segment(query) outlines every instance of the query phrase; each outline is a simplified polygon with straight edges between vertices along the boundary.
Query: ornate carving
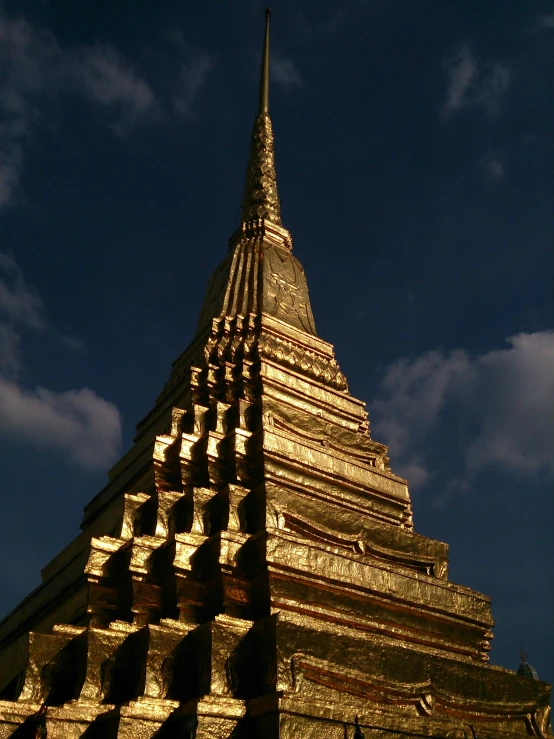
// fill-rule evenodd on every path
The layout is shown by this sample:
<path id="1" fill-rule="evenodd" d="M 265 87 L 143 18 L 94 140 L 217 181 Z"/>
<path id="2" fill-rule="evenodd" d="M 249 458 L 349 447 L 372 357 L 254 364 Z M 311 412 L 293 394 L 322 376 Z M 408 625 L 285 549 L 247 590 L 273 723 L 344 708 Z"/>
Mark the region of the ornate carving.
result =
<path id="1" fill-rule="evenodd" d="M 545 735 L 545 717 L 548 711 L 548 707 L 540 707 L 535 701 L 519 702 L 483 700 L 475 697 L 469 698 L 462 698 L 429 681 L 415 682 L 404 682 L 389 680 L 344 668 L 324 660 L 300 653 L 292 656 L 291 669 L 294 680 L 294 690 L 302 693 L 304 681 L 309 681 L 353 696 L 357 696 L 380 706 L 393 705 L 406 708 L 412 706 L 421 716 L 431 716 L 436 712 L 448 715 L 459 715 L 461 719 L 497 723 L 504 720 L 518 720 L 530 730 L 531 735 L 540 737 Z"/>
<path id="2" fill-rule="evenodd" d="M 260 357 L 268 358 L 290 367 L 296 371 L 307 375 L 324 384 L 341 391 L 347 391 L 348 387 L 346 379 L 334 358 L 329 359 L 290 341 L 273 335 L 261 335 L 258 347 Z"/>
<path id="3" fill-rule="evenodd" d="M 265 258 L 263 307 L 264 311 L 312 335 L 316 335 L 315 326 L 310 304 L 304 271 L 300 263 L 287 249 L 268 246 L 264 251 Z"/>
<path id="4" fill-rule="evenodd" d="M 274 156 L 274 138 L 269 113 L 263 112 L 256 117 L 253 129 L 250 148 L 250 155 L 247 169 L 242 209 L 242 221 L 248 221 L 262 218 L 281 226 L 280 203 L 277 190 Z"/>

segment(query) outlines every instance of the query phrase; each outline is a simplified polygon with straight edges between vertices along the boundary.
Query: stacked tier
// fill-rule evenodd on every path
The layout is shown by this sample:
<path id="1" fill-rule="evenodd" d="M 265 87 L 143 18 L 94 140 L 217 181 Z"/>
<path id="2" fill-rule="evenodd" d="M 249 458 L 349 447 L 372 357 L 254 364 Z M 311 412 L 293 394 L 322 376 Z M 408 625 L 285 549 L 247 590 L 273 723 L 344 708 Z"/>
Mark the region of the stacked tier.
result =
<path id="1" fill-rule="evenodd" d="M 48 737 L 113 736 L 268 737 L 341 737 L 353 731 L 355 718 L 377 736 L 464 737 L 472 725 L 480 737 L 547 736 L 548 686 L 487 665 L 492 623 L 488 598 L 447 581 L 447 546 L 414 533 L 407 483 L 390 472 L 386 446 L 372 441 L 363 403 L 350 396 L 330 345 L 316 336 L 303 270 L 292 254 L 290 236 L 284 229 L 263 219 L 245 224 L 231 240 L 230 254 L 211 281 L 196 340 L 175 363 L 172 374 L 153 411 L 139 425 L 135 446 L 110 472 L 110 484 L 86 507 L 82 534 L 43 571 L 43 585 L 2 623 L 2 683 L 7 701 L 0 703 L 0 738 L 45 729 Z"/>

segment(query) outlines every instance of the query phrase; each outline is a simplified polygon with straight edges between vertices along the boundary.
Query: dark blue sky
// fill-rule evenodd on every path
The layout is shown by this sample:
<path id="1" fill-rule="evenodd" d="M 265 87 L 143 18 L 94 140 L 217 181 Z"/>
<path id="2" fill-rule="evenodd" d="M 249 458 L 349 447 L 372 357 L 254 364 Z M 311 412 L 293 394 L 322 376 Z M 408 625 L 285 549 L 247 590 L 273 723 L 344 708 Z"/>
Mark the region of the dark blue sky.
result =
<path id="1" fill-rule="evenodd" d="M 451 544 L 451 579 L 491 595 L 496 626 L 491 661 L 516 669 L 521 645 L 543 679 L 553 681 L 554 554 L 552 544 L 554 449 L 554 206 L 554 3 L 543 0 L 509 3 L 372 0 L 344 2 L 276 0 L 273 7 L 271 109 L 283 219 L 306 269 L 318 333 L 333 344 L 353 394 L 367 401 L 375 439 L 389 443 L 393 471 L 409 476 L 417 531 Z M 38 582 L 40 568 L 77 533 L 83 506 L 104 484 L 108 467 L 131 444 L 135 423 L 149 410 L 175 358 L 191 340 L 208 276 L 227 251 L 227 239 L 235 229 L 256 99 L 264 4 L 255 1 L 103 2 L 4 0 L 0 5 L 0 457 L 0 612 L 5 613 Z"/>

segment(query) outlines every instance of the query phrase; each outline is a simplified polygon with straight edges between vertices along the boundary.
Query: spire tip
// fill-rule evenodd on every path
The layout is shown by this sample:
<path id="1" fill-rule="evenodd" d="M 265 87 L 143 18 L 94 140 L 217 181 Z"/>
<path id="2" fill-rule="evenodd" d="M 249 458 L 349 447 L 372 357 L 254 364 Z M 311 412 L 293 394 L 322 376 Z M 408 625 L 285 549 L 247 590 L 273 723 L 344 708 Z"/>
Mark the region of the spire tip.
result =
<path id="1" fill-rule="evenodd" d="M 269 6 L 266 7 L 265 16 L 266 19 L 264 41 L 262 51 L 261 79 L 260 84 L 259 114 L 268 113 L 269 107 L 269 25 L 271 14 L 271 10 Z"/>

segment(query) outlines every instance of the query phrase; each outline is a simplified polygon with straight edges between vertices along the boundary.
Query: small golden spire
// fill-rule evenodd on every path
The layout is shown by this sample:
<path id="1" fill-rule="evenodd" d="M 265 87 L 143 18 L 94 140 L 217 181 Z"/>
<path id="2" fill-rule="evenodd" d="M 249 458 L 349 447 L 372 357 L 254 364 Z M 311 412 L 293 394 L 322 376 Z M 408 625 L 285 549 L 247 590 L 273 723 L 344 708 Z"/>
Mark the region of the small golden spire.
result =
<path id="1" fill-rule="evenodd" d="M 258 113 L 256 117 L 252 134 L 242 207 L 242 221 L 246 222 L 263 218 L 277 225 L 281 226 L 280 205 L 277 188 L 274 158 L 273 135 L 271 121 L 269 115 L 269 30 L 271 11 L 268 6 L 265 15 L 265 31 L 262 55 Z"/>

